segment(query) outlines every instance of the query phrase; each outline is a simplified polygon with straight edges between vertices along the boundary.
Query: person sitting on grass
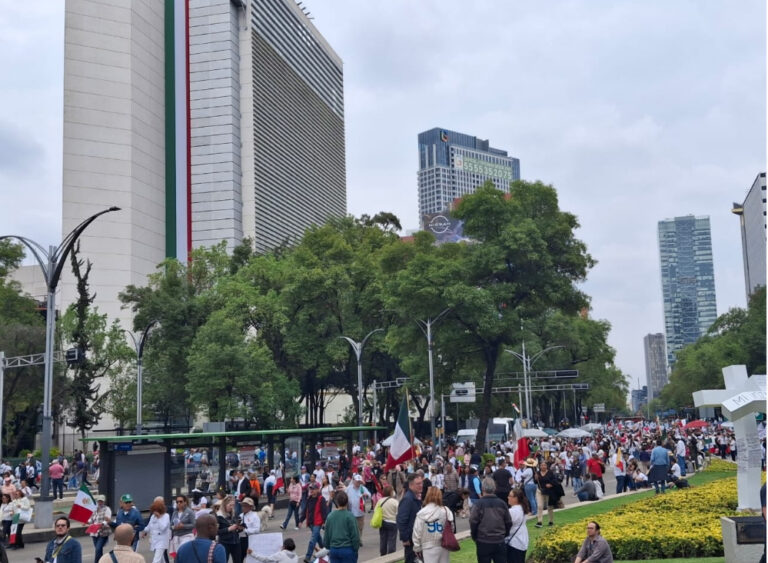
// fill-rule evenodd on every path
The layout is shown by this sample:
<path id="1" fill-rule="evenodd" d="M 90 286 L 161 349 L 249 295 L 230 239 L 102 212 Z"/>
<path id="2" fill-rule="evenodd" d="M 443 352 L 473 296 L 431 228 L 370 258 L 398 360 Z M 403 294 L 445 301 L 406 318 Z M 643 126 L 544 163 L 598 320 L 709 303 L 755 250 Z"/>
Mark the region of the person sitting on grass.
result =
<path id="1" fill-rule="evenodd" d="M 598 500 L 596 489 L 595 487 L 600 485 L 591 479 L 591 474 L 585 475 L 583 485 L 575 492 L 580 502 L 589 501 L 594 501 Z"/>

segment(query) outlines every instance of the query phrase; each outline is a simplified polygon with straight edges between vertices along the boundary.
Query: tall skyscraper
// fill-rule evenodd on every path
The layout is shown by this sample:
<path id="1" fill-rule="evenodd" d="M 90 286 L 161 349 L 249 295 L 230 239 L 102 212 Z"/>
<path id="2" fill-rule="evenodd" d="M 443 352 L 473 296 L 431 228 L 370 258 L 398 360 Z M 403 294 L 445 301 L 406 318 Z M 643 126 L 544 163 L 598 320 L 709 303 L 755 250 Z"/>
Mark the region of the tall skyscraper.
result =
<path id="1" fill-rule="evenodd" d="M 701 337 L 715 321 L 717 316 L 710 222 L 708 217 L 696 217 L 691 215 L 659 221 L 658 228 L 662 288 L 664 307 L 667 359 L 670 370 L 674 365 L 677 351 Z"/>
<path id="2" fill-rule="evenodd" d="M 435 128 L 418 134 L 419 161 L 418 184 L 420 217 L 448 210 L 455 199 L 472 193 L 487 180 L 492 180 L 498 189 L 509 192 L 509 182 L 520 179 L 520 159 L 509 157 L 507 152 L 490 146 L 488 141 L 469 135 L 439 128 Z"/>
<path id="3" fill-rule="evenodd" d="M 744 271 L 747 299 L 757 287 L 766 285 L 766 173 L 762 172 L 757 175 L 742 204 L 734 203 L 732 212 L 740 217 L 740 225 L 742 241 Z"/>
<path id="4" fill-rule="evenodd" d="M 306 227 L 346 213 L 343 74 L 342 62 L 295 0 L 65 0 L 63 231 L 68 232 L 88 215 L 115 204 L 123 209 L 92 224 L 81 238 L 83 255 L 95 263 L 90 278 L 100 309 L 129 327 L 129 313 L 122 311 L 116 295 L 128 284 L 143 285 L 165 256 L 185 260 L 192 248 L 225 242 L 230 249 L 249 236 L 258 252 L 300 237 Z M 72 301 L 76 290 L 71 275 L 62 282 L 63 306 Z"/>
<path id="5" fill-rule="evenodd" d="M 649 401 L 659 396 L 660 390 L 668 383 L 668 378 L 664 336 L 661 332 L 654 334 L 647 334 L 644 338 L 644 349 L 647 385 L 647 400 Z"/>

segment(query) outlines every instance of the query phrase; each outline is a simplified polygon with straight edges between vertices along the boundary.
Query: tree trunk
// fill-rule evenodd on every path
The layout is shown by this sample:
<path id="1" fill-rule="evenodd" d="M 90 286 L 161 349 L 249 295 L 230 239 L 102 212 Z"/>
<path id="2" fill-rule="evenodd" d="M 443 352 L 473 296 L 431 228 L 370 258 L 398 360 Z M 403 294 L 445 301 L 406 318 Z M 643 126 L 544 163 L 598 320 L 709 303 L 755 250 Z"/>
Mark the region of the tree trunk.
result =
<path id="1" fill-rule="evenodd" d="M 477 431 L 475 446 L 480 453 L 484 452 L 486 443 L 487 431 L 491 406 L 492 389 L 495 377 L 495 373 L 498 356 L 499 346 L 496 344 L 487 346 L 484 350 L 485 368 L 483 392 Z"/>

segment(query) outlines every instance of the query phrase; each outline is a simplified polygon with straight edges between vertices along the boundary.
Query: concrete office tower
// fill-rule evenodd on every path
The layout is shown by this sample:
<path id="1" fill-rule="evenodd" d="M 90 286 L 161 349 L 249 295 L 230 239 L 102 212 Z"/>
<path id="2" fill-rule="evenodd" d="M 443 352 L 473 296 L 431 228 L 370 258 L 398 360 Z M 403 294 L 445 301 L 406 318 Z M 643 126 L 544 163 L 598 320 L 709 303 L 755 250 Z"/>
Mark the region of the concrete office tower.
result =
<path id="1" fill-rule="evenodd" d="M 66 0 L 65 12 L 63 229 L 65 233 L 90 214 L 115 204 L 123 209 L 96 221 L 81 238 L 83 255 L 94 263 L 90 279 L 100 309 L 130 328 L 130 313 L 121 310 L 117 295 L 129 284 L 143 285 L 165 256 L 186 260 L 192 248 L 225 242 L 230 249 L 249 236 L 259 252 L 299 238 L 307 227 L 346 213 L 343 78 L 342 62 L 294 0 Z M 69 274 L 62 281 L 62 308 L 73 301 L 76 289 Z"/>
<path id="2" fill-rule="evenodd" d="M 732 212 L 739 216 L 741 232 L 745 280 L 747 300 L 757 287 L 766 285 L 766 172 L 757 175 L 742 204 L 734 203 Z"/>
<path id="3" fill-rule="evenodd" d="M 717 316 L 710 222 L 708 217 L 695 217 L 691 215 L 658 222 L 658 230 L 666 340 L 667 362 L 670 369 L 674 366 L 677 351 L 701 337 L 715 321 Z"/>
<path id="4" fill-rule="evenodd" d="M 436 128 L 418 134 L 419 163 L 418 178 L 419 216 L 446 211 L 455 199 L 472 193 L 487 180 L 491 179 L 499 190 L 508 192 L 510 182 L 520 179 L 520 164 L 519 159 L 508 156 L 508 152 L 490 147 L 488 140 L 482 140 L 473 136 L 444 129 Z"/>
<path id="5" fill-rule="evenodd" d="M 648 334 L 644 337 L 644 350 L 647 384 L 647 402 L 659 396 L 660 391 L 668 383 L 668 378 L 664 335 L 660 333 Z"/>

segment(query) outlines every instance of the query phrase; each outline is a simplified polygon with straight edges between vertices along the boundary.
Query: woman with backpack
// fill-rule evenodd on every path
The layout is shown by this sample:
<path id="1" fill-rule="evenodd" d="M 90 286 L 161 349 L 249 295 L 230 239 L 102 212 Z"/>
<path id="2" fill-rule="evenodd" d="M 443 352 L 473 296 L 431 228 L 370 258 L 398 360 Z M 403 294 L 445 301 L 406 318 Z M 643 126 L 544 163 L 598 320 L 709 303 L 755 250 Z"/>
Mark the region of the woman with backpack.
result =
<path id="1" fill-rule="evenodd" d="M 380 555 L 383 556 L 396 551 L 397 533 L 397 528 L 396 521 L 399 503 L 395 495 L 392 485 L 386 485 L 383 489 L 382 497 L 376 504 L 373 517 L 370 524 L 375 527 L 378 511 L 381 510 L 381 522 L 379 527 L 380 547 Z"/>

